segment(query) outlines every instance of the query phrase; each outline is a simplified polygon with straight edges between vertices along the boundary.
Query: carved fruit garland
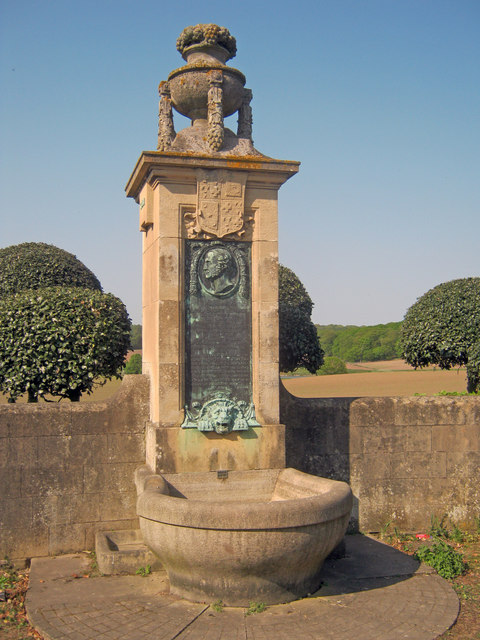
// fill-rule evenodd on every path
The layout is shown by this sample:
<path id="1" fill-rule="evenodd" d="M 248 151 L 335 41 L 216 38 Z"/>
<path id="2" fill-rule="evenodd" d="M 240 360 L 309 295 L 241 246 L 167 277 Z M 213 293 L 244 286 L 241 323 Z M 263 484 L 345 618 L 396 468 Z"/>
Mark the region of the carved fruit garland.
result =
<path id="1" fill-rule="evenodd" d="M 169 149 L 175 137 L 171 100 L 171 92 L 167 81 L 161 81 L 159 87 L 159 92 L 160 96 L 159 109 L 158 143 L 157 150 L 161 151 L 165 151 Z"/>
<path id="2" fill-rule="evenodd" d="M 209 146 L 212 151 L 219 151 L 222 146 L 224 138 L 223 105 L 222 107 L 223 89 L 222 91 L 223 76 L 222 72 L 217 70 L 213 70 L 209 72 L 209 79 L 210 87 L 208 93 L 208 126 L 207 141 Z"/>

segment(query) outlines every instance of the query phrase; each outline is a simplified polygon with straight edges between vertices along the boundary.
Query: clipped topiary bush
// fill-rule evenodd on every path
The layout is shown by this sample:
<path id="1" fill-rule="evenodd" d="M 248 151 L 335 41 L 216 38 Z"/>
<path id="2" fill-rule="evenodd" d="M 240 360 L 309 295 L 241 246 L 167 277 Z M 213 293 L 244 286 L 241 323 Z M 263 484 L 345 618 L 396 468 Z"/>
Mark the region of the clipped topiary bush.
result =
<path id="1" fill-rule="evenodd" d="M 101 291 L 101 284 L 94 274 L 79 260 L 74 255 L 52 245 L 31 242 L 15 245 L 0 249 L 0 297 L 17 293 L 24 290 L 44 288 L 54 286 L 81 287 Z"/>
<path id="2" fill-rule="evenodd" d="M 281 371 L 293 371 L 300 367 L 304 367 L 311 373 L 315 373 L 323 362 L 323 352 L 320 346 L 316 328 L 311 319 L 311 314 L 313 307 L 313 303 L 304 286 L 294 272 L 279 264 L 279 358 Z"/>
<path id="3" fill-rule="evenodd" d="M 467 365 L 468 392 L 480 391 L 480 277 L 454 280 L 438 285 L 423 295 L 407 311 L 402 326 L 402 345 L 405 360 L 414 367 L 421 367 L 436 363 L 442 369 L 449 369 L 453 366 Z"/>
<path id="4" fill-rule="evenodd" d="M 54 287 L 46 289 L 31 290 L 0 298 L 0 389 L 13 400 L 27 392 L 30 403 L 47 394 L 76 401 L 84 393 L 91 393 L 92 389 L 108 379 L 121 376 L 125 356 L 129 347 L 131 323 L 124 304 L 113 295 L 90 289 L 78 288 Z"/>

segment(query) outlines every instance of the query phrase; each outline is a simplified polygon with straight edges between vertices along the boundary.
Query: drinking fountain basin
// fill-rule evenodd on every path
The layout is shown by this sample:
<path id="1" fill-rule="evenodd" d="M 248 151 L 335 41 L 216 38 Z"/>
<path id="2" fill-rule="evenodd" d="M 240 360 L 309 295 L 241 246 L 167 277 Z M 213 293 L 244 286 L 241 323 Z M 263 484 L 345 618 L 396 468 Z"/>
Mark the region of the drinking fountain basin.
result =
<path id="1" fill-rule="evenodd" d="M 352 505 L 352 494 L 349 486 L 345 483 L 306 474 L 292 468 L 260 470 L 201 472 L 155 475 L 146 465 L 136 470 L 137 510 L 144 541 L 160 559 L 169 576 L 171 592 L 193 601 L 210 602 L 220 600 L 227 606 L 247 606 L 252 601 L 274 604 L 299 599 L 319 589 L 319 574 L 324 560 L 341 541 L 346 531 Z"/>

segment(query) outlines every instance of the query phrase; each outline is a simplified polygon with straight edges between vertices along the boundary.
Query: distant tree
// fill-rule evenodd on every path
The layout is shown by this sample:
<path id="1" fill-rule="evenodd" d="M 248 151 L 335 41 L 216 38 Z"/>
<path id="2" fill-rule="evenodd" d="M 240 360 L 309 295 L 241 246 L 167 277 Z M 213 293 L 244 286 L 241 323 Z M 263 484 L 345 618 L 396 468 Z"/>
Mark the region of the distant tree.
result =
<path id="1" fill-rule="evenodd" d="M 124 372 L 126 374 L 142 374 L 142 356 L 138 353 L 133 353 L 127 361 L 125 365 Z"/>
<path id="2" fill-rule="evenodd" d="M 311 319 L 313 303 L 304 286 L 294 272 L 279 264 L 279 343 L 280 371 L 293 371 L 300 367 L 305 367 L 310 373 L 315 373 L 323 362 L 323 352 L 320 346 L 316 329 Z"/>
<path id="3" fill-rule="evenodd" d="M 18 396 L 27 393 L 29 402 L 34 402 L 48 394 L 78 402 L 82 393 L 91 393 L 93 387 L 104 383 L 106 379 L 121 376 L 124 360 L 130 341 L 130 320 L 122 302 L 113 295 L 83 288 L 52 287 L 45 289 L 31 290 L 0 298 L 0 390 L 9 394 L 9 401 L 14 402 Z"/>
<path id="4" fill-rule="evenodd" d="M 142 325 L 137 324 L 133 324 L 131 332 L 131 348 L 134 350 L 138 350 L 142 349 Z"/>
<path id="5" fill-rule="evenodd" d="M 55 246 L 42 243 L 35 243 L 31 242 L 15 245 L 0 249 L 0 297 L 31 289 L 45 288 L 53 286 L 80 287 L 102 291 L 100 283 L 94 274 L 75 256 Z"/>
<path id="6" fill-rule="evenodd" d="M 318 371 L 318 375 L 330 375 L 343 374 L 347 373 L 347 368 L 345 362 L 339 358 L 335 356 L 325 356 L 323 364 Z"/>
<path id="7" fill-rule="evenodd" d="M 317 326 L 319 338 L 326 355 L 338 357 L 345 361 L 353 362 L 387 360 L 401 357 L 402 353 L 400 344 L 401 328 L 401 322 L 394 322 L 390 323 L 369 326 L 339 325 L 321 325 Z"/>
<path id="8" fill-rule="evenodd" d="M 405 360 L 415 368 L 437 363 L 441 369 L 449 369 L 453 366 L 467 365 L 467 391 L 477 393 L 480 389 L 480 277 L 453 280 L 439 285 L 423 295 L 408 309 L 403 322 L 402 333 L 402 343 Z"/>
<path id="9" fill-rule="evenodd" d="M 347 326 L 341 325 L 335 325 L 331 324 L 329 325 L 316 325 L 317 331 L 319 338 L 320 343 L 324 352 L 324 356 L 333 356 L 333 346 L 339 333 L 348 328 Z"/>

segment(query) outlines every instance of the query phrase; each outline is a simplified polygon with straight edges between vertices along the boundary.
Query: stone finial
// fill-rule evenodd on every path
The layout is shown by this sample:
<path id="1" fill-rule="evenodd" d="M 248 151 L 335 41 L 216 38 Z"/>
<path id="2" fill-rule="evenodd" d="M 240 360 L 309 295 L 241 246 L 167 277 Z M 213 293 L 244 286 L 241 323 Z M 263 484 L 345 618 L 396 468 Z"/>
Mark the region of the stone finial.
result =
<path id="1" fill-rule="evenodd" d="M 250 105 L 253 95 L 250 89 L 245 88 L 244 91 L 242 104 L 238 111 L 238 121 L 237 136 L 240 138 L 245 138 L 253 142 L 252 137 L 252 124 L 253 120 L 252 115 L 252 109 Z"/>
<path id="2" fill-rule="evenodd" d="M 224 136 L 223 105 L 222 106 L 223 94 L 222 88 L 223 80 L 223 75 L 221 71 L 212 69 L 209 73 L 209 83 L 210 87 L 208 91 L 208 128 L 207 139 L 209 147 L 213 151 L 218 151 L 222 147 Z"/>
<path id="3" fill-rule="evenodd" d="M 159 85 L 159 92 L 160 96 L 159 107 L 158 140 L 157 150 L 161 151 L 165 151 L 169 149 L 175 137 L 175 132 L 173 120 L 170 89 L 168 82 L 162 81 Z"/>
<path id="4" fill-rule="evenodd" d="M 187 50 L 191 47 L 215 46 L 223 48 L 225 52 L 224 62 L 232 58 L 236 55 L 236 41 L 227 28 L 212 24 L 198 24 L 194 26 L 189 26 L 184 29 L 177 40 L 177 49 L 186 60 L 187 58 Z"/>

